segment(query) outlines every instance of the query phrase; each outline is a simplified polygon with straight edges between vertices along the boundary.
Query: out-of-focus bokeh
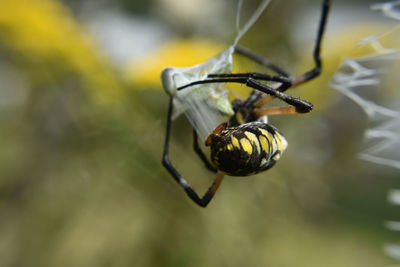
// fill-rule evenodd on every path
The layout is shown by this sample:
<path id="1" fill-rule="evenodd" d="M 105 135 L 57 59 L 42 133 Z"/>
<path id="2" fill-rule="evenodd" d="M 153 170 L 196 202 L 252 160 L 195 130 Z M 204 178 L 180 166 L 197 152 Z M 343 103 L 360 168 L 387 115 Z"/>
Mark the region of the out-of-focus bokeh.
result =
<path id="1" fill-rule="evenodd" d="M 324 71 L 319 78 L 289 93 L 314 103 L 315 111 L 306 115 L 284 115 L 271 118 L 270 122 L 281 130 L 289 140 L 289 148 L 277 165 L 267 172 L 247 178 L 227 177 L 214 199 L 206 209 L 196 207 L 161 166 L 168 100 L 159 80 L 160 71 L 167 66 L 192 66 L 214 56 L 231 44 L 236 33 L 236 1 L 186 0 L 117 1 L 49 0 L 1 0 L 0 8 L 0 266 L 308 266 L 388 266 L 397 262 L 383 254 L 384 243 L 396 243 L 400 237 L 384 227 L 384 222 L 400 220 L 398 210 L 386 202 L 388 190 L 398 185 L 399 170 L 359 160 L 356 155 L 364 147 L 363 136 L 370 122 L 359 107 L 330 87 L 332 77 L 344 57 L 351 56 L 358 41 L 392 26 L 394 22 L 369 9 L 367 1 L 334 1 L 322 50 Z M 299 74 L 312 67 L 312 49 L 319 18 L 320 1 L 312 0 L 273 1 L 240 43 Z M 182 116 L 174 122 L 171 144 L 171 159 L 186 179 L 199 191 L 206 190 L 213 178 L 192 150 L 192 129 Z M 387 90 L 371 95 L 377 99 L 398 104 L 399 91 Z M 235 60 L 237 71 L 266 71 L 238 56 Z M 242 16 L 243 22 L 257 6 L 258 0 L 245 1 Z"/>

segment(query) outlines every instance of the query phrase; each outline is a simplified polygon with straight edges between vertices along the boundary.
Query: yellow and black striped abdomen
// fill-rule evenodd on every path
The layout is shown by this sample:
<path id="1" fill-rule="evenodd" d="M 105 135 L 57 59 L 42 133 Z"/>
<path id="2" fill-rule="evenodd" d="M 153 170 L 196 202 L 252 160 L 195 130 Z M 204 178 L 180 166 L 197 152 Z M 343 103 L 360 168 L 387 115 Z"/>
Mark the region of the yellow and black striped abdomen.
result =
<path id="1" fill-rule="evenodd" d="M 229 175 L 236 176 L 245 176 L 257 173 L 268 169 L 273 166 L 280 157 L 282 153 L 287 147 L 287 141 L 275 127 L 261 122 L 252 122 L 233 127 L 227 128 L 218 134 L 212 134 L 210 143 L 211 149 L 211 160 L 219 169 Z"/>

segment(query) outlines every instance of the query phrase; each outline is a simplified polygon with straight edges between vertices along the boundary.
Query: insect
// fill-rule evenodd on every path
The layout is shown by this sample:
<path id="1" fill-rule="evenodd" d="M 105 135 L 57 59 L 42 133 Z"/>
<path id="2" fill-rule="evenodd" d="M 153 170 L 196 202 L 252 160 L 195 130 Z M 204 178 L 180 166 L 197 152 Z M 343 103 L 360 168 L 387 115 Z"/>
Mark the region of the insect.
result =
<path id="1" fill-rule="evenodd" d="M 226 56 L 228 59 L 232 52 L 242 55 L 270 69 L 275 75 L 259 73 L 232 73 L 230 63 L 212 68 L 206 62 L 201 70 L 201 79 L 193 80 L 194 75 L 191 68 L 182 73 L 180 68 L 168 68 L 163 70 L 161 78 L 164 89 L 170 96 L 162 164 L 191 199 L 200 206 L 205 207 L 211 201 L 222 181 L 225 174 L 233 176 L 247 176 L 264 171 L 272 167 L 280 158 L 288 144 L 284 136 L 273 126 L 268 123 L 268 116 L 282 114 L 297 114 L 311 112 L 314 104 L 288 95 L 284 92 L 318 76 L 322 69 L 320 54 L 322 40 L 328 16 L 330 5 L 330 0 L 323 0 L 315 45 L 313 55 L 315 66 L 310 70 L 296 77 L 291 76 L 288 72 L 278 65 L 242 46 L 236 44 L 230 47 L 231 52 L 221 53 L 221 57 Z M 174 108 L 178 94 L 194 88 L 198 88 L 194 91 L 207 101 L 212 100 L 210 106 L 221 114 L 228 116 L 228 120 L 218 125 L 205 139 L 205 145 L 209 147 L 211 152 L 210 161 L 199 147 L 197 130 L 193 131 L 194 140 L 193 148 L 208 169 L 213 172 L 217 173 L 214 181 L 204 195 L 200 197 L 175 168 L 170 161 L 168 156 L 171 127 Z M 253 89 L 251 93 L 245 100 L 237 99 L 231 102 L 219 89 L 219 84 L 236 83 L 243 84 Z M 286 106 L 272 107 L 263 107 L 276 97 L 289 105 Z M 191 97 L 182 97 L 180 101 L 185 104 Z M 195 125 L 203 118 L 198 118 L 199 121 L 193 121 L 191 125 Z"/>

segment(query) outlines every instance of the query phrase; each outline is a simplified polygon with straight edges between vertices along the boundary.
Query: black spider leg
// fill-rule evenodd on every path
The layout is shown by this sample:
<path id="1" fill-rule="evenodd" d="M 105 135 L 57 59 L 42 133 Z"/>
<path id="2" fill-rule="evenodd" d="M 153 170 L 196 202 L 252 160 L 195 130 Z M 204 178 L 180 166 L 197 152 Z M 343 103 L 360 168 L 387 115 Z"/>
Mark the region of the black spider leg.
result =
<path id="1" fill-rule="evenodd" d="M 190 86 L 209 83 L 238 83 L 245 84 L 252 88 L 263 92 L 274 97 L 278 98 L 283 101 L 290 105 L 295 107 L 298 113 L 306 113 L 311 111 L 313 107 L 313 104 L 303 100 L 288 95 L 280 91 L 258 81 L 251 77 L 245 78 L 225 78 L 209 79 L 197 81 L 191 83 L 178 88 L 178 91 L 186 88 Z M 273 77 L 277 76 L 270 76 Z"/>
<path id="2" fill-rule="evenodd" d="M 259 55 L 249 49 L 245 47 L 240 45 L 236 45 L 235 48 L 235 53 L 236 53 L 249 58 L 257 63 L 270 69 L 276 73 L 280 75 L 288 78 L 293 76 L 287 71 L 287 70 L 266 58 Z"/>
<path id="3" fill-rule="evenodd" d="M 197 133 L 195 129 L 193 129 L 193 148 L 194 150 L 205 165 L 209 170 L 215 173 L 218 171 L 208 160 L 207 158 L 201 149 L 198 142 L 198 137 Z"/>
<path id="4" fill-rule="evenodd" d="M 279 82 L 286 86 L 290 86 L 292 82 L 292 81 L 289 77 L 277 75 L 271 75 L 255 72 L 251 72 L 253 73 L 236 73 L 216 74 L 208 74 L 207 78 L 248 78 L 250 77 L 257 80 L 262 80 L 266 81 Z"/>
<path id="5" fill-rule="evenodd" d="M 170 135 L 171 129 L 172 120 L 173 102 L 173 97 L 171 97 L 169 103 L 165 140 L 162 161 L 163 165 L 176 181 L 185 191 L 188 196 L 197 204 L 202 207 L 206 207 L 213 197 L 220 184 L 222 181 L 224 174 L 219 171 L 216 177 L 212 184 L 204 195 L 201 199 L 198 195 L 174 167 L 170 161 L 168 156 Z"/>
<path id="6" fill-rule="evenodd" d="M 299 76 L 293 81 L 292 88 L 298 85 L 313 79 L 318 76 L 319 76 L 322 70 L 322 66 L 320 53 L 321 49 L 321 45 L 327 22 L 330 6 L 330 0 L 323 0 L 322 6 L 319 25 L 318 27 L 317 36 L 313 53 L 313 57 L 315 65 L 314 68 Z M 290 89 L 286 88 L 285 90 Z"/>
<path id="7" fill-rule="evenodd" d="M 281 83 L 281 85 L 276 89 L 280 91 L 284 91 L 287 89 L 291 87 L 293 81 L 289 77 L 283 76 L 277 76 L 260 73 L 254 72 L 252 73 L 237 73 L 217 74 L 210 74 L 206 77 L 209 78 L 251 78 L 255 80 L 259 80 L 277 82 Z"/>

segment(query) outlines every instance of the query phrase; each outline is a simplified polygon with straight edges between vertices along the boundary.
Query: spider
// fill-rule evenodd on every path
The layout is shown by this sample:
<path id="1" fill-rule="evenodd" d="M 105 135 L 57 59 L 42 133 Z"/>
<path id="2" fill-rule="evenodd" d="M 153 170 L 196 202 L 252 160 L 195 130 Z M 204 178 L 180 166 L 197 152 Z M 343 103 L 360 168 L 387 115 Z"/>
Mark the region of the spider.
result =
<path id="1" fill-rule="evenodd" d="M 205 79 L 193 81 L 178 87 L 174 85 L 170 67 L 162 71 L 162 81 L 164 89 L 170 94 L 167 122 L 162 164 L 191 199 L 201 207 L 206 207 L 215 194 L 221 183 L 225 174 L 233 176 L 246 176 L 262 172 L 274 166 L 288 145 L 284 136 L 273 126 L 267 123 L 267 115 L 308 113 L 314 108 L 312 103 L 288 95 L 284 92 L 315 78 L 320 74 L 322 69 L 320 53 L 321 43 L 327 21 L 330 5 L 330 0 L 323 0 L 316 40 L 313 53 L 314 67 L 303 74 L 293 78 L 288 72 L 278 65 L 242 46 L 234 45 L 234 53 L 244 56 L 270 69 L 275 75 L 259 73 L 208 73 Z M 199 147 L 197 131 L 193 130 L 193 148 L 208 169 L 213 172 L 217 173 L 213 183 L 201 198 L 175 168 L 170 161 L 168 156 L 170 135 L 174 105 L 173 101 L 175 93 L 192 87 L 208 84 L 220 84 L 222 83 L 236 83 L 243 84 L 253 89 L 251 93 L 245 100 L 236 99 L 230 103 L 233 112 L 228 121 L 217 126 L 208 136 L 205 141 L 205 145 L 209 147 L 211 152 L 210 162 Z M 288 104 L 288 106 L 270 107 L 263 108 L 275 97 Z M 278 86 L 272 87 L 264 82 L 275 82 Z"/>

